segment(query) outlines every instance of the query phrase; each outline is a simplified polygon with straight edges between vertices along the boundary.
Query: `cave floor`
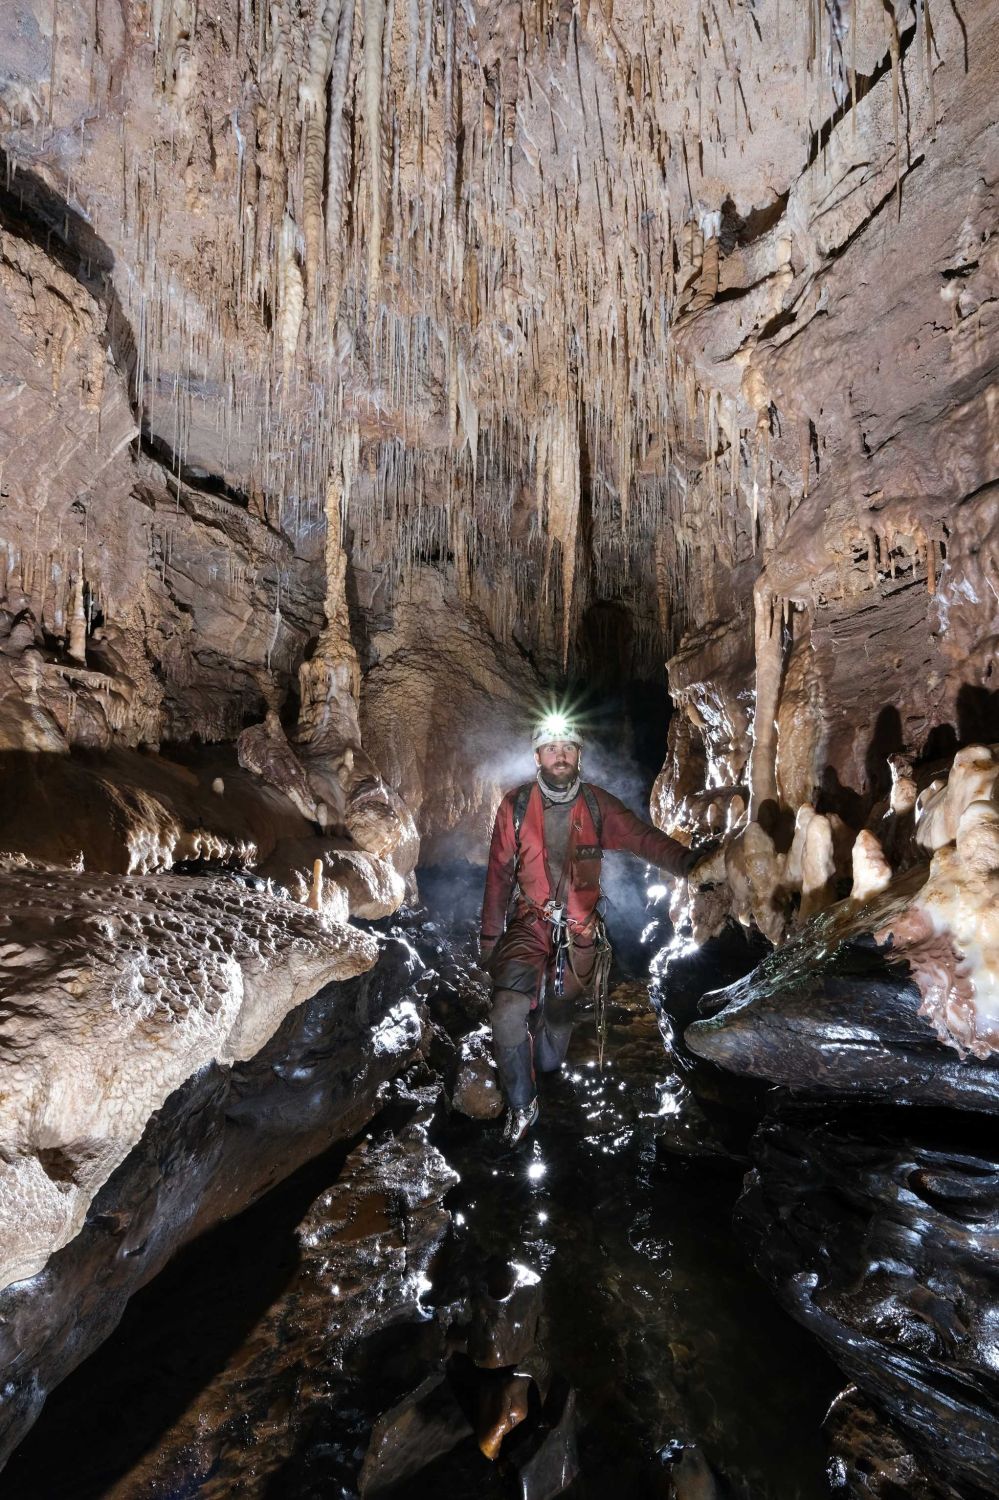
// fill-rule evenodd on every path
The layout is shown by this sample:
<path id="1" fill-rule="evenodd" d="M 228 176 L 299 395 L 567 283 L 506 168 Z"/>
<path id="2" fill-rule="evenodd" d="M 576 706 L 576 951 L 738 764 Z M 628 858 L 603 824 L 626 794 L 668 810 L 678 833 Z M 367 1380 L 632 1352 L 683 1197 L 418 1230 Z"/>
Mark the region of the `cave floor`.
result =
<path id="1" fill-rule="evenodd" d="M 731 1211 L 741 1178 L 737 1165 L 675 1162 L 656 1152 L 656 1129 L 676 1104 L 656 1024 L 641 984 L 615 989 L 605 1071 L 598 1071 L 592 1021 L 578 1025 L 565 1074 L 541 1080 L 542 1116 L 532 1140 L 515 1154 L 502 1150 L 498 1128 L 452 1114 L 432 1137 L 461 1181 L 446 1194 L 453 1225 L 436 1270 L 412 1300 L 390 1264 L 361 1267 L 360 1335 L 330 1317 L 330 1284 L 295 1233 L 306 1214 L 319 1241 L 315 1200 L 342 1171 L 343 1150 L 312 1163 L 252 1208 L 192 1246 L 129 1305 L 120 1327 L 99 1352 L 58 1389 L 3 1478 L 8 1497 L 195 1497 L 204 1500 L 235 1493 L 265 1497 L 350 1496 L 371 1423 L 393 1392 L 413 1386 L 440 1355 L 431 1311 L 492 1257 L 524 1263 L 543 1277 L 542 1343 L 553 1368 L 578 1392 L 580 1473 L 567 1495 L 620 1500 L 667 1493 L 665 1455 L 696 1443 L 729 1495 L 745 1500 L 810 1500 L 828 1494 L 820 1423 L 842 1380 L 810 1339 L 780 1312 L 732 1234 Z M 397 1490 L 404 1496 L 505 1497 L 517 1492 L 511 1475 L 486 1461 L 470 1437 Z M 373 1154 L 399 1130 L 397 1103 L 369 1131 Z M 370 1316 L 396 1303 L 400 1316 Z"/>
<path id="2" fill-rule="evenodd" d="M 528 1146 L 512 1156 L 490 1142 L 483 1150 L 481 1126 L 456 1119 L 445 1151 L 463 1180 L 447 1200 L 474 1259 L 502 1252 L 542 1273 L 545 1301 L 545 1346 L 554 1366 L 576 1386 L 581 1413 L 580 1476 L 567 1494 L 580 1500 L 636 1500 L 664 1492 L 661 1457 L 680 1444 L 697 1444 L 731 1494 L 756 1500 L 805 1500 L 828 1495 L 820 1421 L 843 1379 L 810 1338 L 779 1310 L 732 1234 L 731 1212 L 743 1171 L 733 1164 L 677 1162 L 656 1151 L 657 1126 L 681 1098 L 668 1086 L 661 1039 L 642 984 L 615 988 L 604 1072 L 600 1073 L 592 1018 L 577 1026 L 565 1073 L 540 1079 L 541 1119 Z M 501 1485 L 485 1488 L 485 1464 L 477 1467 L 478 1483 L 449 1493 L 508 1495 Z M 446 1459 L 438 1464 L 443 1489 Z"/>

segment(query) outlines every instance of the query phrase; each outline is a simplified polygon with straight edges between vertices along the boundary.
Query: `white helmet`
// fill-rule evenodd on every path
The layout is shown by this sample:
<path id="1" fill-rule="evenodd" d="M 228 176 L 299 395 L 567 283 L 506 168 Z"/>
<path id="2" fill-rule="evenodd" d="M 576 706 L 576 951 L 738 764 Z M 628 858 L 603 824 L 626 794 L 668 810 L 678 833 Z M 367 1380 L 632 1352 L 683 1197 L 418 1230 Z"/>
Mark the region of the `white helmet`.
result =
<path id="1" fill-rule="evenodd" d="M 583 743 L 581 736 L 573 721 L 567 715 L 559 713 L 548 713 L 536 726 L 532 735 L 532 748 L 535 752 L 547 745 L 560 742 L 571 743 L 581 750 Z"/>

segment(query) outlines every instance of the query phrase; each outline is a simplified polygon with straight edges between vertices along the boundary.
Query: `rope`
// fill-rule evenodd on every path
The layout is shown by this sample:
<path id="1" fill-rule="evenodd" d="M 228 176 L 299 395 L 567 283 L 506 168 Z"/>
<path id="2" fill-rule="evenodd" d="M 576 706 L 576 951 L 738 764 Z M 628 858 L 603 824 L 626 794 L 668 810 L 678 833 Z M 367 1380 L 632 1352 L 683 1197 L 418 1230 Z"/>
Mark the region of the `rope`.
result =
<path id="1" fill-rule="evenodd" d="M 607 1034 L 607 999 L 609 988 L 609 979 L 613 958 L 612 947 L 607 937 L 605 924 L 600 916 L 596 916 L 594 932 L 594 960 L 592 972 L 592 989 L 598 1045 L 598 1066 L 602 1073 L 603 1069 Z M 577 982 L 584 991 L 586 987 L 577 972 L 573 955 L 572 930 L 566 924 L 566 946 L 570 967 Z"/>

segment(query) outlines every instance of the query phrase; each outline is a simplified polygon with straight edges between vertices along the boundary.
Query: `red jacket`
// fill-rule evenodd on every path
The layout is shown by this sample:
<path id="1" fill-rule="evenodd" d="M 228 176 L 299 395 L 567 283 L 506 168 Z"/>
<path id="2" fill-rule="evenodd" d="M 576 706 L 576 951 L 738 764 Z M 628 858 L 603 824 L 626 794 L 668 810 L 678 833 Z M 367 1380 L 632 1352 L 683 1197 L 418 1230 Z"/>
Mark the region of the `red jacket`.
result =
<path id="1" fill-rule="evenodd" d="M 691 850 L 639 819 L 603 787 L 590 786 L 601 813 L 602 827 L 599 839 L 582 791 L 573 805 L 568 852 L 570 874 L 567 901 L 569 920 L 582 927 L 589 921 L 600 897 L 600 849 L 626 850 L 676 876 L 685 874 L 693 861 Z M 486 880 L 481 925 L 482 942 L 487 946 L 503 932 L 514 882 L 527 902 L 541 908 L 550 898 L 554 884 L 544 843 L 543 803 L 539 786 L 534 785 L 527 803 L 520 832 L 519 859 L 514 821 L 517 788 L 505 795 L 499 807 L 492 836 Z"/>

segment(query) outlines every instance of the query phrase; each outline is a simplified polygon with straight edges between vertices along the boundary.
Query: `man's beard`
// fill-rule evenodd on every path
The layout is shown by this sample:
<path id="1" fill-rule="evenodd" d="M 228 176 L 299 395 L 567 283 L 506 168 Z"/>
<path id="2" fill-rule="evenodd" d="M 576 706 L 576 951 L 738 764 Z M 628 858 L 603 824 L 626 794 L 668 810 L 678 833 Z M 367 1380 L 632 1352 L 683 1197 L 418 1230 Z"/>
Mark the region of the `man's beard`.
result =
<path id="1" fill-rule="evenodd" d="M 577 776 L 577 767 L 561 766 L 557 768 L 545 768 L 541 770 L 542 780 L 549 786 L 556 790 L 565 790 Z"/>

